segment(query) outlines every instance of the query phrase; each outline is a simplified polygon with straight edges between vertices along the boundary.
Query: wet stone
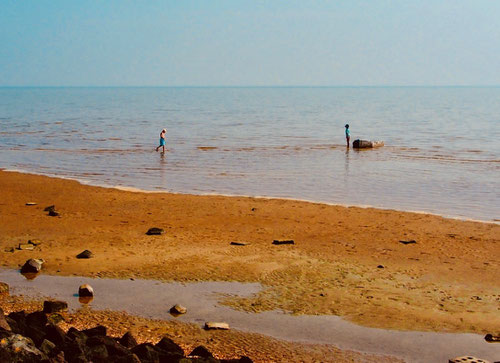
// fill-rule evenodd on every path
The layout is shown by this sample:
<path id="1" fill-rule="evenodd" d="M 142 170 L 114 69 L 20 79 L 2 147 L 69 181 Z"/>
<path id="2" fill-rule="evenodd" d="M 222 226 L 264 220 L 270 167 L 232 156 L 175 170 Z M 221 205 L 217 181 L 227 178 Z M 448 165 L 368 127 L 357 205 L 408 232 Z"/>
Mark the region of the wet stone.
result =
<path id="1" fill-rule="evenodd" d="M 484 338 L 487 342 L 499 342 L 500 344 L 500 336 L 496 336 L 491 334 L 486 334 Z"/>
<path id="2" fill-rule="evenodd" d="M 54 210 L 50 210 L 48 213 L 49 216 L 55 217 L 60 216 L 60 213 Z"/>
<path id="3" fill-rule="evenodd" d="M 42 268 L 44 261 L 43 259 L 30 259 L 25 262 L 21 269 L 21 273 L 39 273 Z"/>
<path id="4" fill-rule="evenodd" d="M 34 206 L 38 204 L 35 202 L 26 202 L 25 205 L 28 206 Z"/>
<path id="5" fill-rule="evenodd" d="M 187 312 L 187 308 L 179 304 L 175 304 L 170 310 L 171 313 L 176 314 L 185 314 Z"/>
<path id="6" fill-rule="evenodd" d="M 120 339 L 118 342 L 125 347 L 129 348 L 130 349 L 134 347 L 138 344 L 131 332 L 126 332 Z"/>
<path id="7" fill-rule="evenodd" d="M 204 328 L 207 330 L 229 330 L 229 324 L 228 324 L 224 322 L 206 322 Z"/>
<path id="8" fill-rule="evenodd" d="M 19 250 L 34 250 L 35 246 L 32 244 L 28 243 L 26 244 L 19 244 L 18 247 Z"/>
<path id="9" fill-rule="evenodd" d="M 34 246 L 37 246 L 43 243 L 38 239 L 30 239 L 29 241 L 28 239 L 28 244 L 30 244 Z"/>
<path id="10" fill-rule="evenodd" d="M 92 252 L 88 250 L 84 250 L 76 256 L 76 258 L 81 259 L 88 259 L 94 257 L 93 253 Z"/>
<path id="11" fill-rule="evenodd" d="M 162 235 L 164 232 L 164 230 L 160 228 L 154 227 L 152 228 L 151 228 L 145 233 L 148 235 Z"/>
<path id="12" fill-rule="evenodd" d="M 230 245 L 241 246 L 246 246 L 251 244 L 247 242 L 232 241 L 231 243 L 230 241 Z"/>
<path id="13" fill-rule="evenodd" d="M 212 358 L 213 356 L 212 354 L 206 347 L 202 346 L 198 346 L 188 355 L 190 356 L 206 358 Z"/>
<path id="14" fill-rule="evenodd" d="M 414 244 L 417 242 L 414 240 L 400 240 L 399 242 L 406 245 L 409 244 Z"/>
<path id="15" fill-rule="evenodd" d="M 78 293 L 80 297 L 92 297 L 94 296 L 94 292 L 92 287 L 88 284 L 84 284 L 80 286 L 79 289 Z"/>
<path id="16" fill-rule="evenodd" d="M 274 240 L 272 243 L 272 244 L 277 245 L 289 245 L 294 244 L 294 240 Z"/>
<path id="17" fill-rule="evenodd" d="M 6 247 L 5 249 L 4 247 L 4 252 L 11 253 L 15 252 L 15 251 L 14 247 Z"/>
<path id="18" fill-rule="evenodd" d="M 55 205 L 50 205 L 52 206 L 48 206 L 44 208 L 45 213 L 46 212 L 50 212 L 51 210 L 55 210 Z"/>

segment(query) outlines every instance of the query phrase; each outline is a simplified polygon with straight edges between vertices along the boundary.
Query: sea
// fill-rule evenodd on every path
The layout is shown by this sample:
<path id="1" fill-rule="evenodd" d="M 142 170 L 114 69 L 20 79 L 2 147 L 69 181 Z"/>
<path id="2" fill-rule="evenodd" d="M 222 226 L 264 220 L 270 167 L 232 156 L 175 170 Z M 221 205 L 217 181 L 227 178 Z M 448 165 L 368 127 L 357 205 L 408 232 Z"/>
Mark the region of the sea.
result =
<path id="1" fill-rule="evenodd" d="M 73 179 L 92 185 L 195 194 L 239 195 L 303 200 L 350 206 L 370 206 L 380 208 L 431 213 L 454 218 L 500 223 L 500 87 L 144 87 L 60 87 L 49 88 L 0 88 L 0 168 Z M 346 147 L 344 124 L 350 124 L 351 142 L 356 139 L 384 141 L 384 147 L 361 150 Z M 162 128 L 167 128 L 166 153 L 155 152 Z"/>

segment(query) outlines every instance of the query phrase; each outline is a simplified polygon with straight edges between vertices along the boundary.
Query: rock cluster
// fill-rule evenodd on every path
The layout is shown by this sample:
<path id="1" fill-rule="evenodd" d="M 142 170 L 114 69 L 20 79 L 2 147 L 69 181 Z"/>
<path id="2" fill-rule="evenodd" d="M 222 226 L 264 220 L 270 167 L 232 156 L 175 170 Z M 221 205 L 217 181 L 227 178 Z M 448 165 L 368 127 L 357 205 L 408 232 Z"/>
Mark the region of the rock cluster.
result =
<path id="1" fill-rule="evenodd" d="M 51 323 L 44 311 L 39 311 L 27 314 L 23 311 L 10 313 L 7 317 L 0 308 L 0 362 L 45 362 L 49 363 L 80 362 L 188 362 L 240 362 L 245 363 L 253 361 L 245 356 L 238 359 L 221 360 L 214 358 L 211 352 L 203 346 L 196 347 L 187 357 L 182 348 L 169 338 L 165 337 L 156 344 L 148 343 L 138 344 L 132 334 L 128 332 L 120 338 L 108 336 L 106 327 L 100 326 L 85 330 L 78 330 L 72 327 L 66 332 L 56 325 Z"/>

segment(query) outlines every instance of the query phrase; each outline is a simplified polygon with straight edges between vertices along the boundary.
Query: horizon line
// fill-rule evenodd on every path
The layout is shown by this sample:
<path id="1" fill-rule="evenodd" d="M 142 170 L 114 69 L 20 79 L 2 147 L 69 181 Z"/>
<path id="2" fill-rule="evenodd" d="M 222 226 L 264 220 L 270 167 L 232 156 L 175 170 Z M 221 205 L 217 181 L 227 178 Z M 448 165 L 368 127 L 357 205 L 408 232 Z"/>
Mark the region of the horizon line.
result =
<path id="1" fill-rule="evenodd" d="M 472 84 L 468 85 L 0 85 L 0 88 L 475 88 L 495 88 L 500 87 L 500 84 L 497 85 L 493 84 L 491 85 Z"/>

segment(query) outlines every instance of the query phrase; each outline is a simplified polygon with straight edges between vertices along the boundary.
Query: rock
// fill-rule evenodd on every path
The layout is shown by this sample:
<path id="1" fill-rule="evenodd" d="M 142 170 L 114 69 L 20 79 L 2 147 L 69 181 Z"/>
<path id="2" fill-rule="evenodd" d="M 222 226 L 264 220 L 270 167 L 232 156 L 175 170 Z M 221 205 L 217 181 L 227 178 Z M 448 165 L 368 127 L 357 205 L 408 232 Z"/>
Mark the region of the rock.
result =
<path id="1" fill-rule="evenodd" d="M 9 285 L 7 283 L 1 282 L 0 283 L 0 295 L 3 294 L 9 294 Z"/>
<path id="2" fill-rule="evenodd" d="M 204 328 L 207 330 L 217 329 L 222 330 L 229 330 L 229 324 L 228 324 L 224 322 L 206 322 Z"/>
<path id="3" fill-rule="evenodd" d="M 19 250 L 32 250 L 36 247 L 32 244 L 26 243 L 28 244 L 19 244 L 18 247 Z"/>
<path id="4" fill-rule="evenodd" d="M 104 326 L 98 325 L 98 326 L 88 329 L 82 331 L 85 335 L 89 337 L 96 336 L 106 336 L 107 332 L 107 328 Z"/>
<path id="5" fill-rule="evenodd" d="M 2 309 L 0 307 L 0 328 L 4 329 L 8 331 L 10 331 L 12 330 L 6 318 Z"/>
<path id="6" fill-rule="evenodd" d="M 356 140 L 353 141 L 353 148 L 371 148 L 384 146 L 384 142 L 382 141 L 372 141 L 356 139 Z"/>
<path id="7" fill-rule="evenodd" d="M 131 332 L 127 332 L 120 338 L 119 343 L 125 347 L 129 348 L 130 349 L 138 345 L 138 344 Z"/>
<path id="8" fill-rule="evenodd" d="M 48 213 L 49 216 L 55 217 L 60 216 L 60 213 L 54 210 L 50 210 Z"/>
<path id="9" fill-rule="evenodd" d="M 489 363 L 491 362 L 482 359 L 476 358 L 472 356 L 464 356 L 455 358 L 449 360 L 449 363 Z"/>
<path id="10" fill-rule="evenodd" d="M 294 244 L 294 240 L 275 240 L 271 243 L 275 245 Z"/>
<path id="11" fill-rule="evenodd" d="M 38 204 L 35 202 L 26 202 L 25 205 L 28 206 L 33 206 Z"/>
<path id="12" fill-rule="evenodd" d="M 62 301 L 54 301 L 46 300 L 48 301 L 44 301 L 43 308 L 43 312 L 46 314 L 57 313 L 55 312 L 63 311 L 68 309 L 68 305 L 66 302 Z"/>
<path id="13" fill-rule="evenodd" d="M 164 352 L 171 354 L 184 356 L 184 352 L 182 348 L 169 338 L 165 337 L 163 337 L 155 346 L 155 348 L 163 351 Z"/>
<path id="14" fill-rule="evenodd" d="M 179 304 L 175 304 L 170 310 L 171 313 L 181 314 L 185 314 L 187 312 L 187 308 Z"/>
<path id="15" fill-rule="evenodd" d="M 11 312 L 6 319 L 8 322 L 13 332 L 17 334 L 24 334 L 27 328 L 26 319 L 26 315 L 24 311 L 20 311 L 18 312 Z"/>
<path id="16" fill-rule="evenodd" d="M 149 343 L 143 343 L 139 345 L 138 345 L 132 349 L 131 348 L 131 352 L 137 356 L 141 361 L 146 362 L 159 362 L 160 358 L 160 356 L 153 345 Z"/>
<path id="17" fill-rule="evenodd" d="M 414 244 L 417 242 L 414 240 L 400 240 L 399 242 L 406 245 L 409 244 Z"/>
<path id="18" fill-rule="evenodd" d="M 31 245 L 37 246 L 43 243 L 38 239 L 30 239 L 29 241 L 28 239 L 28 244 L 33 244 Z"/>
<path id="19" fill-rule="evenodd" d="M 26 263 L 22 266 L 21 271 L 21 273 L 39 273 L 42 268 L 44 261 L 43 259 L 30 259 L 26 261 Z"/>
<path id="20" fill-rule="evenodd" d="M 45 360 L 49 360 L 47 356 L 37 348 L 31 339 L 18 334 L 9 333 L 10 334 L 1 338 L 0 343 L 0 362 L 39 362 Z"/>
<path id="21" fill-rule="evenodd" d="M 212 354 L 206 347 L 202 346 L 198 346 L 188 355 L 191 356 L 192 356 L 204 358 L 213 358 L 213 356 Z"/>
<path id="22" fill-rule="evenodd" d="M 36 311 L 34 312 L 26 315 L 26 323 L 29 328 L 35 327 L 39 328 L 43 330 L 45 327 L 47 323 L 47 318 L 46 314 L 41 311 Z"/>
<path id="23" fill-rule="evenodd" d="M 164 230 L 160 228 L 152 227 L 154 228 L 150 228 L 146 233 L 148 235 L 162 235 L 164 232 Z"/>
<path id="24" fill-rule="evenodd" d="M 56 345 L 52 342 L 46 339 L 44 339 L 41 344 L 40 346 L 40 350 L 45 354 L 49 356 L 56 347 Z"/>
<path id="25" fill-rule="evenodd" d="M 88 250 L 85 250 L 76 256 L 76 258 L 81 259 L 88 259 L 94 257 L 93 253 L 92 252 Z"/>
<path id="26" fill-rule="evenodd" d="M 500 342 L 500 336 L 495 336 L 491 334 L 486 334 L 484 338 L 487 342 Z"/>
<path id="27" fill-rule="evenodd" d="M 234 241 L 230 243 L 230 245 L 241 246 L 246 246 L 251 244 L 247 242 L 240 242 Z"/>
<path id="28" fill-rule="evenodd" d="M 127 356 L 131 354 L 128 349 L 111 337 L 105 336 L 94 336 L 88 338 L 86 342 L 86 346 L 89 347 L 97 346 L 101 345 L 105 346 L 107 351 L 109 355 L 114 356 Z"/>
<path id="29" fill-rule="evenodd" d="M 94 292 L 92 287 L 88 284 L 84 284 L 79 287 L 79 292 L 78 292 L 80 297 L 92 297 L 94 296 Z"/>
<path id="30" fill-rule="evenodd" d="M 12 247 L 6 247 L 5 249 L 4 247 L 4 252 L 12 253 L 16 250 Z"/>
<path id="31" fill-rule="evenodd" d="M 52 210 L 52 211 L 55 210 L 55 205 L 50 205 L 52 206 L 48 206 L 44 208 L 44 211 L 49 212 Z"/>
<path id="32" fill-rule="evenodd" d="M 47 319 L 50 324 L 56 325 L 66 320 L 64 318 L 61 314 L 57 313 L 53 313 L 49 315 L 48 315 Z"/>
<path id="33" fill-rule="evenodd" d="M 378 265 L 377 268 L 382 269 L 385 267 L 382 265 Z"/>

